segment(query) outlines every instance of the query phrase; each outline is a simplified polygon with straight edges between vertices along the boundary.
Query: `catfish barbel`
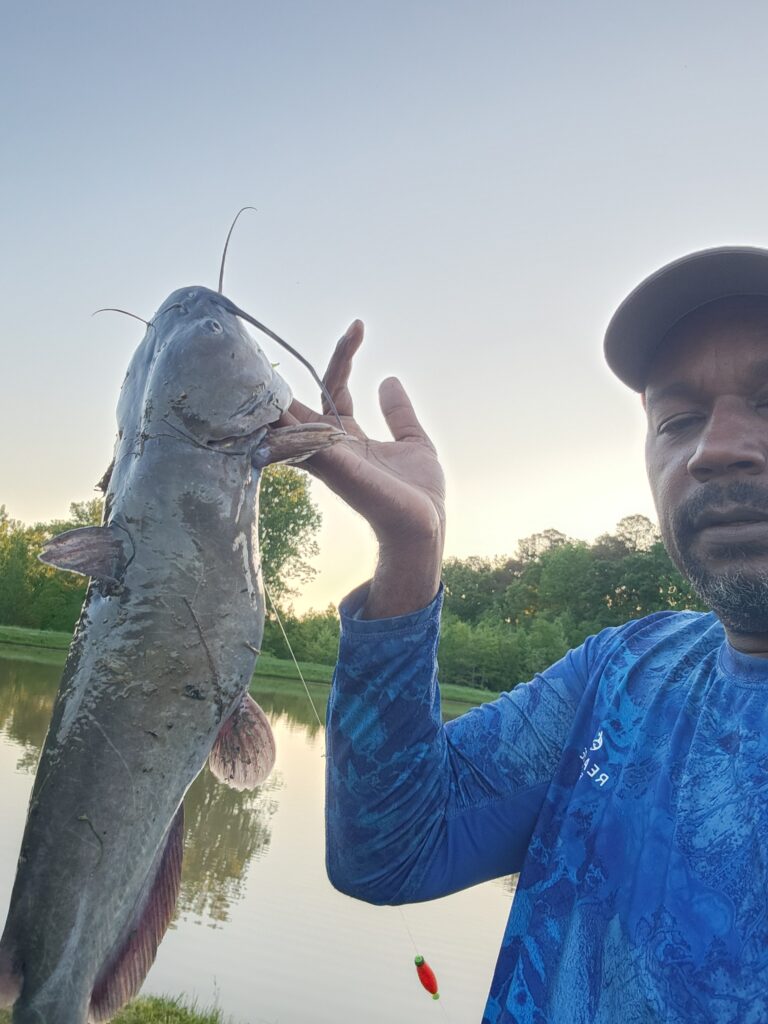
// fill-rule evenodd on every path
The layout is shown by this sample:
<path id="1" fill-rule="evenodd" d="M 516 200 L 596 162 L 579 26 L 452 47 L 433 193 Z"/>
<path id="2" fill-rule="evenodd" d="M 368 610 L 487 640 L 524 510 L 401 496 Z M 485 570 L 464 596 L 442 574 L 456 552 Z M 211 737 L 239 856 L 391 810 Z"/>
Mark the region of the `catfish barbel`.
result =
<path id="1" fill-rule="evenodd" d="M 210 754 L 213 771 L 242 785 L 258 784 L 273 766 L 274 746 L 267 719 L 247 693 L 262 638 L 264 605 L 257 535 L 259 471 L 271 462 L 299 460 L 338 440 L 342 432 L 326 424 L 273 428 L 291 400 L 290 389 L 240 322 L 252 319 L 217 291 L 192 286 L 171 293 L 155 315 L 127 371 L 117 407 L 118 434 L 113 463 L 105 479 L 104 525 L 70 531 L 46 543 L 43 560 L 93 578 L 71 645 L 33 787 L 7 922 L 0 944 L 0 1005 L 14 1005 L 13 1024 L 83 1024 L 108 1020 L 140 988 L 172 916 L 179 887 L 183 843 L 181 799 Z"/>

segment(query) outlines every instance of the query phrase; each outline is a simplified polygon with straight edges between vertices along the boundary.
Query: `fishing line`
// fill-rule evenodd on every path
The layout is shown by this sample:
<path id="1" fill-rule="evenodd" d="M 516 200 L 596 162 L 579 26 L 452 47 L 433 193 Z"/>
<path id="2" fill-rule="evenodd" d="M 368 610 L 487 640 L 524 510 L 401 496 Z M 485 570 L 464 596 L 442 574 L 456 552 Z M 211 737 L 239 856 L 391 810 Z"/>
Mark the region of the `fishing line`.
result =
<path id="1" fill-rule="evenodd" d="M 263 580 L 264 590 L 276 619 L 292 659 L 302 683 L 319 726 L 322 730 L 325 726 L 319 715 L 310 692 L 285 630 L 276 606 Z"/>
<path id="2" fill-rule="evenodd" d="M 324 724 L 320 717 L 286 632 L 275 603 L 267 587 L 262 578 L 265 593 L 282 635 L 304 688 L 320 729 L 324 729 Z M 399 913 L 401 922 L 412 944 L 416 961 L 423 960 L 418 946 L 408 923 L 404 910 L 400 904 L 394 907 Z M 440 1000 L 439 1004 L 443 1018 L 450 1023 L 450 1018 L 444 1003 Z"/>
<path id="3" fill-rule="evenodd" d="M 415 955 L 416 961 L 423 960 L 419 947 L 416 942 L 412 932 L 410 928 L 402 905 L 397 904 L 394 908 L 399 912 L 401 921 L 411 941 Z M 450 1023 L 450 1018 L 444 1002 L 439 1000 L 439 1004 L 443 1017 Z"/>

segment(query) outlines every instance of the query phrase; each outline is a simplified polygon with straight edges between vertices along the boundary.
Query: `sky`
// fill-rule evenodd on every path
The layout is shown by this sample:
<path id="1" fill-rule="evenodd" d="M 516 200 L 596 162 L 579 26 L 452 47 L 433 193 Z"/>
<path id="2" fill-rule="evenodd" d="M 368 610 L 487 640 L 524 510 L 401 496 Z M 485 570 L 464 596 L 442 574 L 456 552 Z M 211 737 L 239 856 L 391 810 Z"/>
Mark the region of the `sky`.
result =
<path id="1" fill-rule="evenodd" d="M 110 3 L 6 0 L 0 42 L 0 292 L 3 302 L 0 373 L 0 504 L 24 523 L 65 516 L 70 502 L 88 499 L 112 456 L 115 405 L 127 363 L 144 330 L 134 320 L 93 310 L 116 305 L 148 318 L 173 289 L 194 283 L 215 287 L 223 240 L 233 216 L 245 204 L 258 208 L 241 218 L 230 246 L 224 290 L 234 301 L 291 342 L 322 372 L 335 340 L 356 316 L 367 324 L 351 383 L 359 421 L 374 437 L 387 435 L 376 401 L 378 381 L 392 373 L 402 378 L 447 470 L 448 556 L 513 554 L 519 538 L 550 527 L 589 541 L 631 513 L 653 514 L 643 466 L 643 421 L 639 401 L 602 364 L 602 335 L 616 305 L 646 274 L 683 253 L 720 244 L 768 245 L 765 43 L 768 9 L 762 2 L 665 2 L 387 0 L 241 0 Z M 296 610 L 335 603 L 372 571 L 376 548 L 367 526 L 317 483 L 312 486 L 324 518 L 315 581 L 300 588 Z M 303 401 L 316 405 L 313 383 L 304 369 L 264 339 L 259 341 Z"/>

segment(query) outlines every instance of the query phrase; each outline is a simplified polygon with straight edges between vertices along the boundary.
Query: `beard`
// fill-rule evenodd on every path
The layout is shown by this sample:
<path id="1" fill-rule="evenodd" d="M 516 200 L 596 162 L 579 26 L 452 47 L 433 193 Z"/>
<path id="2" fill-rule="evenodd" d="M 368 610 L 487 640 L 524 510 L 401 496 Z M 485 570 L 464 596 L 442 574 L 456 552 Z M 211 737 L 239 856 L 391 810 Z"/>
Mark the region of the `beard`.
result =
<path id="1" fill-rule="evenodd" d="M 670 521 L 662 529 L 663 540 L 673 562 L 689 581 L 700 598 L 715 612 L 726 628 L 737 634 L 768 633 L 768 570 L 749 566 L 751 562 L 760 556 L 768 556 L 768 543 L 720 544 L 714 546 L 708 559 L 698 556 L 694 550 L 699 531 L 695 524 L 704 513 L 735 505 L 763 511 L 768 520 L 768 490 L 751 483 L 740 481 L 727 485 L 709 484 L 676 510 Z M 713 556 L 717 563 L 717 568 L 712 567 Z"/>

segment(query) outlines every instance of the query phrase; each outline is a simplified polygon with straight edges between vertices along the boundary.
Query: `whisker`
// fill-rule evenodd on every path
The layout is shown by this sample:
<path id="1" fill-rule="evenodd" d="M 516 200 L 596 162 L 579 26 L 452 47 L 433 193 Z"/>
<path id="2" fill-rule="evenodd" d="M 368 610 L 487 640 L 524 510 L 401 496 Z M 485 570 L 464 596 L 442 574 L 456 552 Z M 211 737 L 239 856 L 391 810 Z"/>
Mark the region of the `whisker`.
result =
<path id="1" fill-rule="evenodd" d="M 153 326 L 152 322 L 148 321 L 137 315 L 125 310 L 113 307 L 104 307 L 95 311 L 90 315 L 94 316 L 98 313 L 110 311 L 120 313 L 136 319 L 145 324 L 148 328 Z"/>
<path id="2" fill-rule="evenodd" d="M 220 266 L 220 270 L 218 282 L 218 292 L 222 294 L 224 269 L 228 247 L 233 230 L 241 214 L 246 210 L 252 210 L 258 213 L 257 208 L 250 206 L 245 206 L 238 211 L 230 227 L 226 238 Z"/>
<path id="3" fill-rule="evenodd" d="M 232 312 L 241 317 L 278 343 L 295 357 L 307 368 L 323 394 L 342 432 L 346 432 L 334 402 L 324 383 L 318 375 L 311 363 L 294 348 L 270 329 L 230 302 Z"/>

